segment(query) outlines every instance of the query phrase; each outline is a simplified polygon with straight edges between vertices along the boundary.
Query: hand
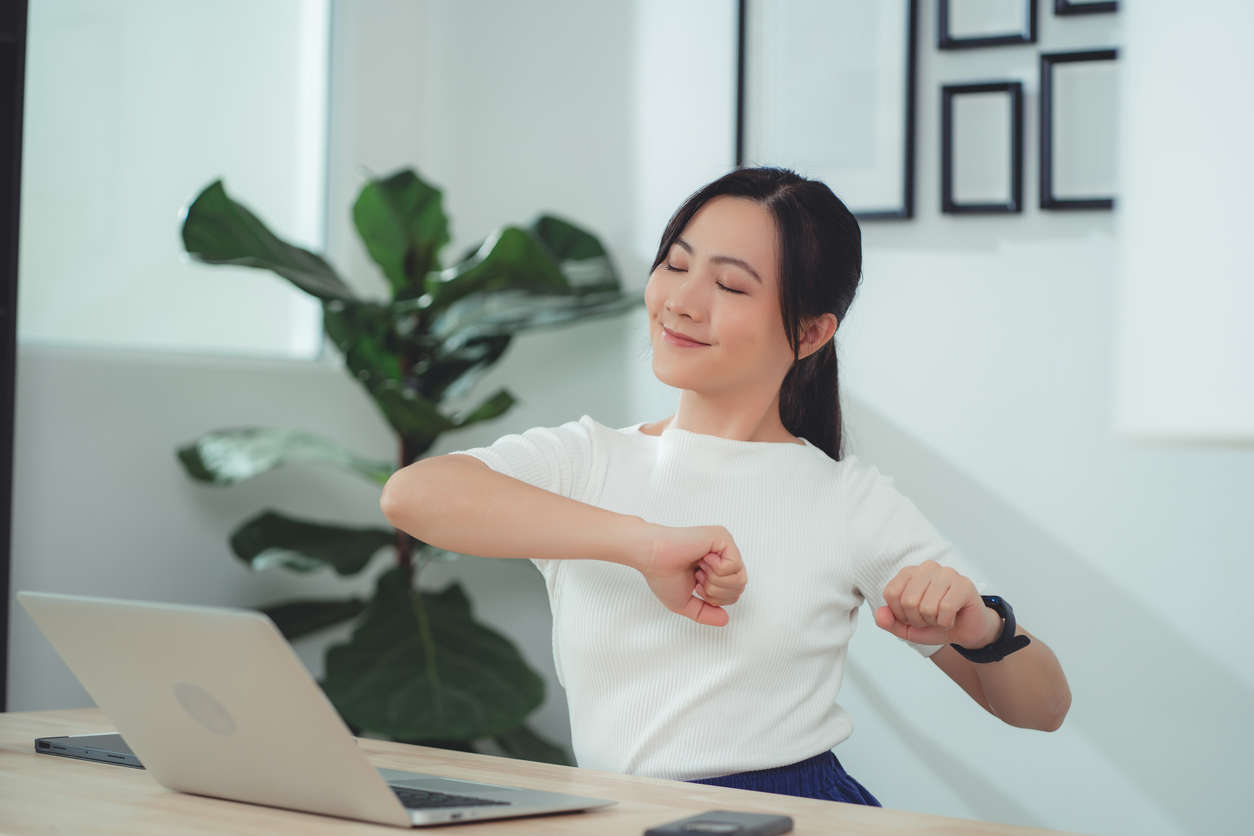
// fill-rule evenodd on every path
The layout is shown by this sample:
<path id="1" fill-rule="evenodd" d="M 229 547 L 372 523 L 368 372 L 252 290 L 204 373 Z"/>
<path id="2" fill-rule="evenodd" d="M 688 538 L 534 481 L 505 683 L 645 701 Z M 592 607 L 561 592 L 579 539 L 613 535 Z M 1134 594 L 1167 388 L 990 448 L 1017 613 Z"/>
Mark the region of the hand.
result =
<path id="1" fill-rule="evenodd" d="M 657 525 L 652 530 L 648 557 L 640 570 L 654 594 L 669 609 L 705 625 L 726 626 L 730 617 L 724 608 L 738 600 L 747 582 L 747 575 L 738 549 L 728 531 L 721 526 L 676 527 Z"/>
<path id="2" fill-rule="evenodd" d="M 980 648 L 994 641 L 1002 630 L 1002 620 L 996 611 L 987 607 L 972 581 L 951 568 L 930 560 L 921 564 L 904 568 L 886 585 L 884 592 L 885 605 L 875 612 L 875 624 L 899 637 L 914 642 L 931 645 L 954 643 L 969 649 Z"/>

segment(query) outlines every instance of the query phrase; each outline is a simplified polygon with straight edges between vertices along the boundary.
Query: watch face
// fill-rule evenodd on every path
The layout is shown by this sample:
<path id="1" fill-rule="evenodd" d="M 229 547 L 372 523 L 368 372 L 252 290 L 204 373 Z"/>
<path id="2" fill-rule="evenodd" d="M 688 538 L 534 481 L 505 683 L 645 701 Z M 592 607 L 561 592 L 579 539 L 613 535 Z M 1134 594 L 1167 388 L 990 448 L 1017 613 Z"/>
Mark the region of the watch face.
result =
<path id="1" fill-rule="evenodd" d="M 1005 618 L 1010 608 L 1008 601 L 997 595 L 984 595 L 982 597 L 987 606 L 996 610 Z"/>

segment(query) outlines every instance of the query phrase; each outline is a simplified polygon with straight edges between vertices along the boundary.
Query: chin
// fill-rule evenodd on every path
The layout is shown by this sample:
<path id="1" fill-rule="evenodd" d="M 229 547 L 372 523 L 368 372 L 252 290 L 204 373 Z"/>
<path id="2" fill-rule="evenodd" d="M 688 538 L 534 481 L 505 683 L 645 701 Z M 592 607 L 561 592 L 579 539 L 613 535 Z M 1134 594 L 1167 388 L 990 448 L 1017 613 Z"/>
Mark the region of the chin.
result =
<path id="1" fill-rule="evenodd" d="M 674 364 L 665 361 L 659 362 L 655 354 L 652 365 L 652 369 L 656 378 L 665 385 L 680 389 L 694 389 L 699 388 L 701 381 L 708 379 L 708 375 L 703 373 L 698 369 L 676 369 Z"/>

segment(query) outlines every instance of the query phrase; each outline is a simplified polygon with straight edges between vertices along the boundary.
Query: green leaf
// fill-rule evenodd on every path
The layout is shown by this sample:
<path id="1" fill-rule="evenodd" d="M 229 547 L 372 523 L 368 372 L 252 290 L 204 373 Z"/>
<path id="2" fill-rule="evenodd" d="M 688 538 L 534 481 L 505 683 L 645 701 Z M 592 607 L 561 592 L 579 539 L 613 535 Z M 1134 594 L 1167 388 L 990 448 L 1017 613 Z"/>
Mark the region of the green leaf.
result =
<path id="1" fill-rule="evenodd" d="M 620 289 L 621 281 L 608 254 L 597 237 L 569 221 L 550 214 L 542 214 L 530 224 L 529 229 L 546 247 L 558 262 L 570 285 L 584 292 Z"/>
<path id="2" fill-rule="evenodd" d="M 624 313 L 645 304 L 642 296 L 625 295 L 616 291 L 581 295 L 561 295 L 539 294 L 513 290 L 478 294 L 462 299 L 438 315 L 429 329 L 433 337 L 447 341 L 445 345 L 455 347 L 472 339 L 480 339 L 505 333 L 514 334 L 529 330 Z"/>
<path id="3" fill-rule="evenodd" d="M 324 306 L 324 320 L 328 333 L 345 357 L 345 362 L 357 382 L 363 386 L 391 428 L 405 440 L 413 458 L 423 455 L 444 432 L 501 414 L 515 402 L 511 394 L 501 389 L 467 419 L 458 420 L 442 414 L 437 404 L 453 391 L 460 392 L 468 388 L 480 374 L 497 361 L 509 343 L 508 335 L 469 339 L 455 348 L 447 348 L 429 335 L 396 335 L 396 325 L 410 316 L 403 305 L 331 301 Z M 395 347 L 408 345 L 415 349 L 408 375 L 403 375 Z"/>
<path id="4" fill-rule="evenodd" d="M 438 412 L 431 403 L 411 390 L 401 389 L 387 382 L 378 390 L 371 389 L 371 394 L 389 422 L 397 432 L 403 435 L 414 459 L 421 458 L 444 432 L 463 428 L 477 422 L 491 420 L 506 412 L 515 402 L 515 398 L 508 390 L 502 389 L 490 396 L 459 419 L 451 419 Z"/>
<path id="5" fill-rule="evenodd" d="M 331 567 L 340 575 L 351 575 L 361 570 L 379 550 L 395 544 L 396 531 L 373 528 L 354 528 L 303 521 L 268 509 L 244 523 L 230 536 L 230 545 L 235 555 L 256 571 L 276 566 L 303 573 Z"/>
<path id="6" fill-rule="evenodd" d="M 503 389 L 498 391 L 471 410 L 462 418 L 458 422 L 458 429 L 463 428 L 478 422 L 493 420 L 506 412 L 515 402 L 514 395 Z"/>
<path id="7" fill-rule="evenodd" d="M 419 295 L 423 292 L 423 279 L 428 272 L 439 269 L 438 253 L 450 240 L 448 219 L 442 207 L 442 191 L 420 179 L 412 169 L 404 169 L 385 178 L 372 180 L 363 187 L 353 208 L 353 218 L 358 232 L 370 256 L 382 269 L 396 297 Z"/>
<path id="8" fill-rule="evenodd" d="M 513 340 L 510 334 L 494 334 L 480 337 L 470 335 L 458 344 L 439 344 L 413 365 L 412 372 L 418 380 L 422 392 L 430 399 L 458 398 L 470 389 L 502 356 Z"/>
<path id="9" fill-rule="evenodd" d="M 300 289 L 320 299 L 353 299 L 354 293 L 320 255 L 286 242 L 277 237 L 248 209 L 228 196 L 219 178 L 207 186 L 186 209 L 181 232 L 184 249 L 193 258 L 206 264 L 243 266 L 270 270 L 287 279 Z"/>
<path id="10" fill-rule="evenodd" d="M 189 476 L 200 481 L 222 484 L 231 484 L 251 478 L 285 464 L 304 462 L 331 464 L 358 474 L 382 487 L 395 469 L 385 462 L 363 458 L 328 440 L 302 431 L 253 427 L 219 429 L 208 433 L 188 444 L 178 448 L 176 454 Z"/>
<path id="11" fill-rule="evenodd" d="M 284 636 L 290 641 L 346 621 L 359 615 L 366 608 L 366 600 L 356 597 L 343 600 L 296 600 L 272 604 L 259 609 L 271 618 Z"/>
<path id="12" fill-rule="evenodd" d="M 380 574 L 375 595 L 348 643 L 332 646 L 327 653 L 324 690 L 349 724 L 397 739 L 471 740 L 512 731 L 544 700 L 544 682 L 525 662 L 514 645 L 505 637 L 472 619 L 470 605 L 460 585 L 454 582 L 439 592 L 415 591 L 399 566 Z"/>
<path id="13" fill-rule="evenodd" d="M 564 219 L 554 215 L 545 213 L 540 215 L 528 226 L 533 232 L 549 249 L 560 262 L 588 260 L 607 257 L 607 252 L 595 236 Z"/>
<path id="14" fill-rule="evenodd" d="M 426 452 L 441 433 L 457 428 L 457 422 L 441 413 L 435 404 L 419 392 L 415 387 L 392 380 L 364 381 L 370 394 L 388 422 L 396 432 L 406 439 L 416 457 Z"/>
<path id="15" fill-rule="evenodd" d="M 527 760 L 574 766 L 575 762 L 573 756 L 562 747 L 543 738 L 523 723 L 514 729 L 494 736 L 495 742 L 511 757 Z"/>
<path id="16" fill-rule="evenodd" d="M 543 245 L 546 251 L 557 264 L 572 290 L 583 292 L 621 289 L 621 281 L 609 255 L 595 235 L 567 220 L 550 214 L 541 214 L 524 228 Z M 464 252 L 458 262 L 465 262 L 474 257 L 485 243 L 481 241 Z"/>
<path id="17" fill-rule="evenodd" d="M 412 315 L 396 305 L 381 305 L 374 303 L 332 301 L 324 305 L 324 324 L 328 334 L 344 356 L 346 365 L 358 383 L 362 385 L 393 430 L 405 439 L 416 456 L 426 452 L 442 432 L 456 428 L 456 422 L 439 411 L 437 404 L 443 394 L 441 386 L 447 385 L 445 377 L 453 377 L 478 363 L 494 362 L 499 352 L 485 356 L 482 347 L 468 349 L 458 358 L 447 360 L 448 354 L 441 349 L 439 342 L 424 335 L 396 333 Z M 411 349 L 409 374 L 404 376 L 399 353 L 407 348 Z M 432 362 L 450 364 L 440 375 L 432 375 Z"/>
<path id="18" fill-rule="evenodd" d="M 379 383 L 384 380 L 400 381 L 402 374 L 399 355 L 402 345 L 396 334 L 397 324 L 393 311 L 387 306 L 371 302 L 345 302 L 341 300 L 333 300 L 323 305 L 323 325 L 328 336 L 344 357 L 346 366 L 359 383 Z"/>
<path id="19" fill-rule="evenodd" d="M 471 294 L 506 289 L 519 289 L 560 294 L 570 292 L 571 286 L 544 244 L 528 231 L 518 226 L 506 225 L 486 241 L 477 253 L 454 267 L 428 274 L 425 280 L 427 294 L 431 297 L 429 307 L 433 312 Z"/>

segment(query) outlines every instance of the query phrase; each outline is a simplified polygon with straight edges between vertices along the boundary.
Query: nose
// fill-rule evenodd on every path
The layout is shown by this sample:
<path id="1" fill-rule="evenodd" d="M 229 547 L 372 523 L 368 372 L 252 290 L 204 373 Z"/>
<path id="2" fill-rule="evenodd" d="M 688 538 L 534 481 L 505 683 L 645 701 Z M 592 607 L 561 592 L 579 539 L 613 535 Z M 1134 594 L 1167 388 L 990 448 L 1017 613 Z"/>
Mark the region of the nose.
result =
<path id="1" fill-rule="evenodd" d="M 700 313 L 704 308 L 705 301 L 704 295 L 707 291 L 706 282 L 702 281 L 696 272 L 690 267 L 689 272 L 677 275 L 679 280 L 670 287 L 665 305 L 666 310 L 676 317 L 684 316 L 696 321 L 702 320 Z"/>

